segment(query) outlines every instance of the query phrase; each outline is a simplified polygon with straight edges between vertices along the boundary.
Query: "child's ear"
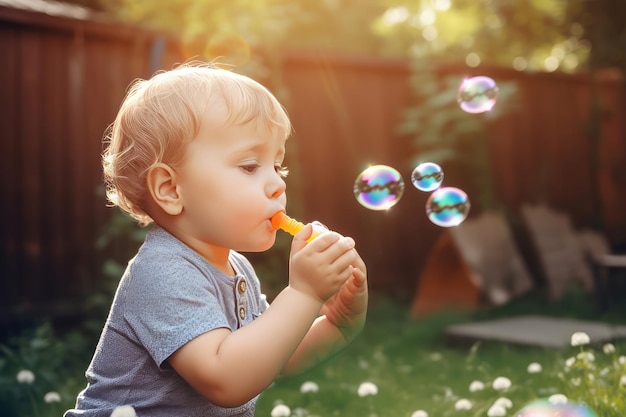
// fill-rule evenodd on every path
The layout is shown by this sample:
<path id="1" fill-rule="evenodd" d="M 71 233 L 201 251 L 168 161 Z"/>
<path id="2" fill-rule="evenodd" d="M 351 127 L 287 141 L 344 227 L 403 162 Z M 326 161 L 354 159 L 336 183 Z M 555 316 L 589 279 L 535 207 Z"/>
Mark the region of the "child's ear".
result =
<path id="1" fill-rule="evenodd" d="M 173 216 L 178 215 L 182 212 L 183 206 L 177 187 L 177 179 L 176 172 L 169 166 L 162 163 L 158 163 L 149 170 L 147 174 L 147 185 L 151 196 L 154 202 L 166 213 Z"/>

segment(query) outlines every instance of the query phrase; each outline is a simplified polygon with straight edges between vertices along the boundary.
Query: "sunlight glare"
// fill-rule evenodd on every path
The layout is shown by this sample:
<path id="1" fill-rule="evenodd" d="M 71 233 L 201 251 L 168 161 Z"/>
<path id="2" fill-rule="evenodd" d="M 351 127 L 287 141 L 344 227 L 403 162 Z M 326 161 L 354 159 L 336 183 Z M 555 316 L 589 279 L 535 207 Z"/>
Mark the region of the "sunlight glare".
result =
<path id="1" fill-rule="evenodd" d="M 449 0 L 433 0 L 433 6 L 436 10 L 441 11 L 447 11 L 451 6 L 451 1 Z"/>
<path id="2" fill-rule="evenodd" d="M 479 66 L 481 62 L 481 58 L 480 57 L 477 53 L 474 52 L 470 52 L 466 57 L 465 61 L 468 66 L 474 68 Z"/>
<path id="3" fill-rule="evenodd" d="M 438 33 L 437 29 L 433 26 L 428 26 L 423 29 L 422 34 L 422 35 L 425 40 L 430 42 L 435 40 L 437 38 L 438 34 Z"/>
<path id="4" fill-rule="evenodd" d="M 512 64 L 513 68 L 518 71 L 523 71 L 527 68 L 528 64 L 527 60 L 523 57 L 519 56 L 515 58 L 514 57 Z"/>
<path id="5" fill-rule="evenodd" d="M 557 70 L 559 66 L 559 61 L 556 57 L 551 55 L 546 58 L 543 63 L 544 67 L 545 70 L 549 72 L 553 72 Z"/>
<path id="6" fill-rule="evenodd" d="M 436 20 L 436 16 L 435 12 L 431 9 L 425 9 L 420 13 L 419 18 L 420 23 L 425 26 L 433 25 L 434 24 Z"/>
<path id="7" fill-rule="evenodd" d="M 406 21 L 409 16 L 409 12 L 407 8 L 403 6 L 399 6 L 397 7 L 393 7 L 388 9 L 384 12 L 383 19 L 383 23 L 389 26 L 397 25 Z"/>

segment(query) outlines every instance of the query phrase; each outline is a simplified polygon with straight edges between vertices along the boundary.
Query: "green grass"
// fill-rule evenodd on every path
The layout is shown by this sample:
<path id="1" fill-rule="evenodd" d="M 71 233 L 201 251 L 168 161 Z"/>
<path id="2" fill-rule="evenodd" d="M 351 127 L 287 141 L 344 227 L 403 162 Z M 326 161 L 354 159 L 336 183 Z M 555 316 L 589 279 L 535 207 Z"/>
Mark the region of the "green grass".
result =
<path id="1" fill-rule="evenodd" d="M 615 343 L 615 353 L 604 354 L 601 346 L 569 347 L 563 350 L 516 347 L 496 344 L 461 347 L 449 347 L 442 338 L 442 331 L 447 325 L 524 314 L 535 314 L 596 320 L 612 323 L 626 323 L 626 303 L 614 299 L 607 310 L 599 311 L 591 297 L 582 293 L 571 293 L 558 302 L 550 302 L 540 293 L 533 293 L 503 307 L 464 312 L 447 311 L 414 321 L 408 318 L 408 305 L 384 299 L 371 302 L 368 321 L 362 334 L 343 352 L 303 374 L 279 379 L 261 395 L 257 404 L 257 417 L 270 417 L 275 404 L 286 404 L 291 410 L 291 416 L 394 417 L 410 417 L 415 410 L 425 410 L 430 417 L 465 416 L 469 417 L 488 416 L 488 410 L 497 398 L 506 397 L 514 403 L 505 416 L 516 416 L 515 412 L 531 401 L 560 393 L 575 401 L 588 403 L 599 417 L 626 417 L 626 383 L 620 385 L 620 379 L 626 375 L 626 364 L 619 363 L 620 356 L 626 355 L 626 341 Z M 48 322 L 29 330 L 7 345 L 0 345 L 0 415 L 57 417 L 74 404 L 76 394 L 85 385 L 84 373 L 102 324 L 88 326 L 87 322 L 76 330 L 59 336 Z M 17 384 L 15 375 L 22 369 L 32 370 L 37 378 L 32 384 Z M 565 365 L 566 359 L 591 350 L 595 356 L 594 362 L 578 359 L 569 369 Z M 372 382 L 378 389 L 378 394 L 360 397 L 357 392 L 362 382 Z M 496 377 L 507 377 L 513 385 L 506 391 L 497 391 L 490 386 Z M 320 387 L 318 392 L 300 393 L 300 387 L 306 381 L 313 381 Z M 455 402 L 462 398 L 472 401 L 473 407 L 469 410 L 455 410 Z M 42 398 L 50 391 L 58 392 L 61 402 L 45 403 Z M 538 362 L 544 370 L 540 373 L 528 374 L 527 367 L 531 362 Z M 470 392 L 469 386 L 474 381 L 480 381 L 486 386 L 482 391 Z M 560 417 L 584 417 L 565 415 Z"/>
<path id="2" fill-rule="evenodd" d="M 523 348 L 500 344 L 478 345 L 467 348 L 447 346 L 441 336 L 445 325 L 522 314 L 540 314 L 617 322 L 625 315 L 618 308 L 600 314 L 589 297 L 583 294 L 570 294 L 558 303 L 549 303 L 540 295 L 534 294 L 501 308 L 468 312 L 444 312 L 425 319 L 409 320 L 406 307 L 388 302 L 375 303 L 371 308 L 367 325 L 360 337 L 344 351 L 325 363 L 301 375 L 279 379 L 260 396 L 256 416 L 270 416 L 274 406 L 281 403 L 290 407 L 292 415 L 313 416 L 377 416 L 410 417 L 415 410 L 425 410 L 430 417 L 459 416 L 487 416 L 488 410 L 497 398 L 506 397 L 514 403 L 506 415 L 511 415 L 529 402 L 561 392 L 573 401 L 588 403 L 602 417 L 626 415 L 626 407 L 621 399 L 626 393 L 624 387 L 619 388 L 619 377 L 626 373 L 626 365 L 618 364 L 619 355 L 626 355 L 626 343 L 616 343 L 616 354 L 604 355 L 601 346 L 585 347 L 587 351 L 593 350 L 596 360 L 591 364 L 580 363 L 566 370 L 565 360 L 581 351 L 580 347 L 563 349 Z M 378 386 L 378 394 L 362 397 L 357 394 L 358 386 L 366 380 Z M 507 391 L 497 391 L 490 385 L 499 375 L 507 378 L 513 383 Z M 455 411 L 455 402 L 463 397 L 473 402 L 472 410 Z M 606 389 L 591 393 L 585 387 L 588 373 L 594 374 L 594 385 L 601 388 L 604 384 Z M 300 393 L 300 386 L 307 381 L 313 381 L 320 387 L 318 392 Z M 485 390 L 470 393 L 469 385 L 476 380 L 484 382 Z M 527 368 L 531 362 L 540 363 L 543 369 L 540 373 L 528 373 Z M 598 375 L 603 368 L 611 369 L 603 376 Z M 577 377 L 583 381 L 579 386 L 573 385 Z"/>

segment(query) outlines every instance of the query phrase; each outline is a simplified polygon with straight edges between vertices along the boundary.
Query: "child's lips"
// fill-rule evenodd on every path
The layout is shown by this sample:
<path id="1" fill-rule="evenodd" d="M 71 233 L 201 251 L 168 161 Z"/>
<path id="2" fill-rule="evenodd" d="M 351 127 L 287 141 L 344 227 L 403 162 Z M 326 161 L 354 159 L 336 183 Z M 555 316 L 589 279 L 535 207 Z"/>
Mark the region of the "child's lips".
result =
<path id="1" fill-rule="evenodd" d="M 284 211 L 277 211 L 270 219 L 270 223 L 271 221 L 272 227 L 276 230 L 280 229 L 279 228 L 279 226 L 284 215 L 285 214 Z"/>

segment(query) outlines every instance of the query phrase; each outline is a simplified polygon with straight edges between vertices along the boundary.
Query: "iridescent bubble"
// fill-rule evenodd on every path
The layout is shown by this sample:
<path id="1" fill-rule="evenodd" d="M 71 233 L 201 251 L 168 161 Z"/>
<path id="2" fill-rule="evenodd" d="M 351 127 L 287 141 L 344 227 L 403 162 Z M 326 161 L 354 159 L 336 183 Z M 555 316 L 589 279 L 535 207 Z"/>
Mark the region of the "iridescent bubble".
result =
<path id="1" fill-rule="evenodd" d="M 426 212 L 430 221 L 436 225 L 443 227 L 450 227 L 458 225 L 464 221 L 468 214 L 470 209 L 470 202 L 466 193 L 460 189 L 453 187 L 442 187 L 432 193 L 426 203 Z"/>
<path id="2" fill-rule="evenodd" d="M 513 416 L 518 417 L 597 417 L 594 411 L 584 404 L 569 402 L 561 404 L 556 404 L 552 403 L 547 400 L 538 400 L 527 405 Z"/>
<path id="3" fill-rule="evenodd" d="M 477 76 L 464 79 L 459 88 L 457 95 L 457 100 L 462 110 L 469 113 L 482 113 L 491 110 L 495 104 L 498 96 L 498 88 L 494 80 L 485 76 Z"/>
<path id="4" fill-rule="evenodd" d="M 444 176 L 443 170 L 438 164 L 430 162 L 425 162 L 418 165 L 413 171 L 411 177 L 411 181 L 416 188 L 421 191 L 429 192 L 439 188 L 443 180 Z"/>
<path id="5" fill-rule="evenodd" d="M 400 173 L 393 168 L 385 165 L 375 165 L 368 168 L 359 174 L 354 183 L 353 192 L 355 197 L 360 204 L 366 208 L 373 210 L 386 210 L 396 205 L 404 193 L 404 181 Z"/>

